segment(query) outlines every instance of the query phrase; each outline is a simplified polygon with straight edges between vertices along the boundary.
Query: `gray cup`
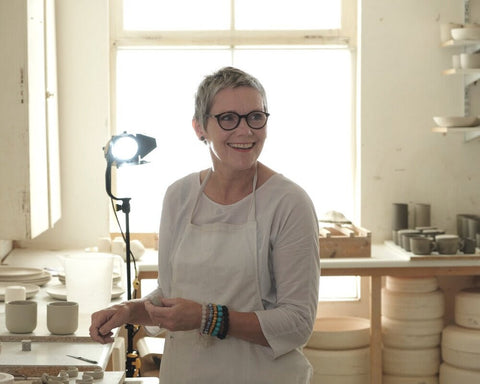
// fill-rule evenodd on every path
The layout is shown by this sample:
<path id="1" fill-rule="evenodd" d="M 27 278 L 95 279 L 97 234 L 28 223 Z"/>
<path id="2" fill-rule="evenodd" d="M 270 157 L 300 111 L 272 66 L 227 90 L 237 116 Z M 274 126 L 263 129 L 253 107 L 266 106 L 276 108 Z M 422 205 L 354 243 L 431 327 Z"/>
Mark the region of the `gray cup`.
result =
<path id="1" fill-rule="evenodd" d="M 445 234 L 441 235 L 437 235 L 435 240 L 436 248 L 439 254 L 456 254 L 461 245 L 460 239 L 457 235 L 449 234 Z"/>
<path id="2" fill-rule="evenodd" d="M 411 251 L 413 254 L 420 255 L 426 255 L 431 254 L 431 253 L 435 248 L 435 244 L 433 240 L 431 238 L 427 237 L 410 237 L 410 245 Z"/>
<path id="3" fill-rule="evenodd" d="M 414 215 L 415 225 L 417 227 L 427 227 L 431 225 L 431 217 L 430 219 L 431 213 L 430 204 L 425 204 L 417 203 L 414 205 L 414 209 L 415 217 Z"/>
<path id="4" fill-rule="evenodd" d="M 408 204 L 402 203 L 393 203 L 392 229 L 393 230 L 407 229 L 408 227 Z"/>
<path id="5" fill-rule="evenodd" d="M 37 305 L 36 301 L 22 300 L 10 301 L 5 304 L 5 310 L 6 328 L 12 333 L 29 333 L 33 332 L 37 325 Z"/>
<path id="6" fill-rule="evenodd" d="M 476 240 L 472 238 L 466 238 L 462 240 L 462 250 L 464 254 L 475 254 L 476 250 Z"/>
<path id="7" fill-rule="evenodd" d="M 415 237 L 422 237 L 422 234 L 420 233 L 404 233 L 402 237 L 402 245 L 405 250 L 405 251 L 410 252 L 411 250 L 410 240 Z"/>

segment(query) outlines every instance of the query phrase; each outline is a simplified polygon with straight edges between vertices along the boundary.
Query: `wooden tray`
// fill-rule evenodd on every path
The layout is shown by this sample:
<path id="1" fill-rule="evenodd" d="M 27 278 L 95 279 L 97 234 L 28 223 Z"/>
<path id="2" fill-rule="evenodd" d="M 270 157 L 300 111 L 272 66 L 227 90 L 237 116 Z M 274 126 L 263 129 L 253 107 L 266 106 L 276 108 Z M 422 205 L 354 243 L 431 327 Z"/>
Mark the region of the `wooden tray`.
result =
<path id="1" fill-rule="evenodd" d="M 319 232 L 320 258 L 367 258 L 371 257 L 371 232 L 363 228 L 350 224 L 337 224 L 327 227 L 321 227 Z"/>

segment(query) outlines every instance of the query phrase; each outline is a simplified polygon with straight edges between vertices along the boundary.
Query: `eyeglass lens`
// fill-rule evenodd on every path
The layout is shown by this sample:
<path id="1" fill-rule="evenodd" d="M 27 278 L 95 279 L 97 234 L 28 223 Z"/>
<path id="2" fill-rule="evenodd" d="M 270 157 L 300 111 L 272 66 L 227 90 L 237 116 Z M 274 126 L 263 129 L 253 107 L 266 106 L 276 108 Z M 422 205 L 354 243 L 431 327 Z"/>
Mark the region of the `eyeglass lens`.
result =
<path id="1" fill-rule="evenodd" d="M 263 128 L 266 124 L 269 114 L 265 112 L 261 111 L 253 111 L 245 115 L 240 115 L 235 112 L 227 112 L 216 115 L 215 116 L 221 128 L 225 130 L 231 130 L 237 128 L 240 123 L 242 117 L 246 119 L 247 125 L 251 128 L 255 129 L 259 129 Z"/>

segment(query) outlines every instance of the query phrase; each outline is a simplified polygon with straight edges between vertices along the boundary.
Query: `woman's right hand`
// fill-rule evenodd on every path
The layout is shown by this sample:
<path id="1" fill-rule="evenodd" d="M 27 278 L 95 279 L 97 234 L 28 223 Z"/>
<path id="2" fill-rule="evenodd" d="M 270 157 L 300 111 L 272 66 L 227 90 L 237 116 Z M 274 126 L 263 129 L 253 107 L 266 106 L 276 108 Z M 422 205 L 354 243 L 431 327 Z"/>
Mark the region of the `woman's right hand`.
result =
<path id="1" fill-rule="evenodd" d="M 93 340 L 103 344 L 110 343 L 114 341 L 112 330 L 128 322 L 130 315 L 130 310 L 126 302 L 121 304 L 115 305 L 93 313 L 91 317 L 91 325 L 89 329 L 90 336 Z"/>

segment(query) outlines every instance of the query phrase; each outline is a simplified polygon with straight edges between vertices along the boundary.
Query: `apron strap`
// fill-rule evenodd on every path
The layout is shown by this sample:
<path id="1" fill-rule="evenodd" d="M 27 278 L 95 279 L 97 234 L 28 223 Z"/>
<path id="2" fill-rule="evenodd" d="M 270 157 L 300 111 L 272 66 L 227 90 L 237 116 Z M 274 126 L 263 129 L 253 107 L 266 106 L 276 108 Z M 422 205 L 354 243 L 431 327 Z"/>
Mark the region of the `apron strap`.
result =
<path id="1" fill-rule="evenodd" d="M 255 206 L 256 196 L 257 177 L 258 169 L 258 162 L 255 167 L 255 171 L 252 186 L 252 194 L 249 211 L 248 215 L 247 222 L 256 221 L 256 204 Z M 212 173 L 212 169 L 210 168 L 205 178 L 202 183 L 190 216 L 190 224 L 193 224 L 193 218 L 199 203 L 200 198 L 203 193 L 207 183 Z"/>

